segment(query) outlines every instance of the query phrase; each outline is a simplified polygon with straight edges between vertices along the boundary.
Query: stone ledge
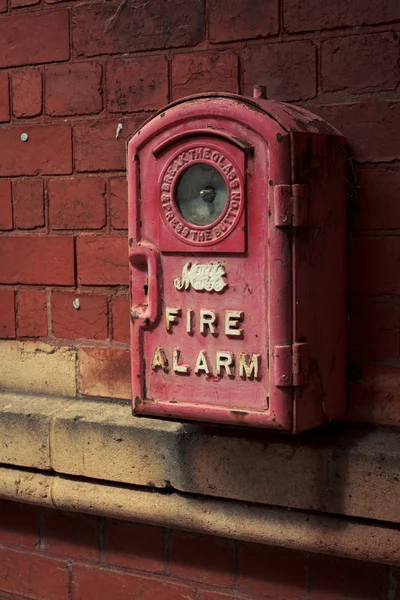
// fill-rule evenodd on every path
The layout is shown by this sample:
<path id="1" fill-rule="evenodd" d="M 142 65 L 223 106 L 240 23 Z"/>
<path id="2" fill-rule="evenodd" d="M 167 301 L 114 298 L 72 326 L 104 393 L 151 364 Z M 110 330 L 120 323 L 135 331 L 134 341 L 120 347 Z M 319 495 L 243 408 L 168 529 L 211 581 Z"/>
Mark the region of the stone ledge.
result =
<path id="1" fill-rule="evenodd" d="M 112 403 L 2 394 L 0 398 L 0 463 L 55 472 L 59 474 L 151 488 L 167 488 L 191 494 L 311 511 L 400 523 L 399 497 L 400 493 L 400 431 L 393 429 L 361 429 L 338 424 L 333 428 L 310 432 L 296 437 L 261 432 L 133 417 L 130 406 Z"/>
<path id="2" fill-rule="evenodd" d="M 312 552 L 395 565 L 400 565 L 400 529 L 397 525 L 382 524 L 346 517 L 342 518 L 241 502 L 236 501 L 201 497 L 178 492 L 160 494 L 145 489 L 62 476 L 52 473 L 37 472 L 0 466 L 0 498 L 59 509 L 79 512 L 178 529 Z"/>

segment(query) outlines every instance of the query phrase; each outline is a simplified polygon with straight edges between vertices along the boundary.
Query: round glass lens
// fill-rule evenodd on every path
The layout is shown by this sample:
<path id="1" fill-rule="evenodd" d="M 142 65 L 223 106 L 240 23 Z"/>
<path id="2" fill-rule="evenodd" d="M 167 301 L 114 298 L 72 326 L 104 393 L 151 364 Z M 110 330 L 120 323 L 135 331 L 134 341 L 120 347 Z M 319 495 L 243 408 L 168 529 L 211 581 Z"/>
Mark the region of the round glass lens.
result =
<path id="1" fill-rule="evenodd" d="M 176 201 L 178 208 L 185 220 L 194 225 L 201 226 L 206 226 L 214 222 L 223 212 L 226 206 L 228 198 L 228 191 L 224 179 L 217 169 L 210 165 L 203 163 L 199 163 L 190 167 L 184 172 L 177 185 L 176 192 Z"/>

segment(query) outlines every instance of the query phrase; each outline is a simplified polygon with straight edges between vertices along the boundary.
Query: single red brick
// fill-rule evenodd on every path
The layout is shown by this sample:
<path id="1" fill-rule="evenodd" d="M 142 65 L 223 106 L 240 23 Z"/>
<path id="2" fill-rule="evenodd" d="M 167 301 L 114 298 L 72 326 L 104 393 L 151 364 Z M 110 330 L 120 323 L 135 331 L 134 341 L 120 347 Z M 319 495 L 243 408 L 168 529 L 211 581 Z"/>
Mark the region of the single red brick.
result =
<path id="1" fill-rule="evenodd" d="M 68 10 L 53 10 L 49 11 L 39 11 L 22 14 L 12 14 L 0 19 L 0 68 L 11 66 L 19 66 L 68 60 L 70 55 L 69 40 L 69 19 Z"/>
<path id="2" fill-rule="evenodd" d="M 4 591 L 28 595 L 49 600 L 68 600 L 69 596 L 68 585 L 68 566 L 67 562 L 36 554 L 5 548 L 0 548 L 0 589 Z"/>
<path id="3" fill-rule="evenodd" d="M 42 110 L 42 76 L 40 70 L 34 69 L 14 72 L 12 76 L 13 113 L 16 118 L 38 116 Z"/>
<path id="4" fill-rule="evenodd" d="M 2 289 L 4 290 L 0 290 L 0 338 L 15 338 L 15 315 L 14 292 L 13 290 L 6 290 Z"/>
<path id="5" fill-rule="evenodd" d="M 8 180 L 0 180 L 0 230 L 11 230 L 13 227 L 13 216 L 12 205 L 11 186 L 11 182 Z"/>
<path id="6" fill-rule="evenodd" d="M 48 335 L 46 301 L 46 292 L 38 290 L 26 290 L 19 290 L 18 295 L 17 307 L 18 313 L 18 336 L 23 337 L 44 337 Z"/>
<path id="7" fill-rule="evenodd" d="M 266 85 L 268 98 L 282 100 L 296 100 L 312 98 L 316 95 L 316 52 L 315 47 L 309 40 L 275 44 L 256 44 L 246 47 L 243 53 L 244 93 L 252 97 L 254 84 Z"/>
<path id="8" fill-rule="evenodd" d="M 250 543 L 238 543 L 238 573 L 237 584 L 239 588 L 249 593 L 289 600 L 299 600 L 305 598 L 306 592 L 306 555 L 302 552 Z"/>
<path id="9" fill-rule="evenodd" d="M 125 296 L 112 298 L 112 309 L 113 331 L 113 339 L 118 342 L 129 343 L 130 339 L 130 305 L 129 298 Z"/>
<path id="10" fill-rule="evenodd" d="M 341 598 L 348 598 L 364 600 L 384 600 L 386 596 L 386 566 L 374 564 L 359 561 L 320 555 L 312 555 L 311 560 L 311 585 L 310 600 L 337 600 Z"/>
<path id="11" fill-rule="evenodd" d="M 0 122 L 6 122 L 10 120 L 9 84 L 8 77 L 8 72 L 0 72 Z"/>
<path id="12" fill-rule="evenodd" d="M 238 93 L 238 56 L 232 51 L 227 51 L 223 52 L 200 52 L 176 55 L 173 60 L 172 65 L 172 83 L 173 99 L 198 93 L 216 91 Z"/>
<path id="13" fill-rule="evenodd" d="M 308 108 L 324 118 L 346 136 L 353 158 L 362 162 L 369 161 L 390 161 L 400 158 L 400 147 L 397 136 L 397 132 L 400 128 L 400 103 L 395 103 L 391 101 L 371 100 L 371 101 L 348 105 L 336 105 Z"/>
<path id="14" fill-rule="evenodd" d="M 77 239 L 77 250 L 78 272 L 79 282 L 84 285 L 116 285 L 120 284 L 124 285 L 128 284 L 128 244 L 126 236 L 85 236 Z"/>
<path id="15" fill-rule="evenodd" d="M 233 40 L 248 39 L 272 35 L 279 33 L 279 0 L 231 0 L 228 7 L 225 3 L 215 0 L 210 0 L 208 9 L 210 41 L 215 43 Z"/>
<path id="16" fill-rule="evenodd" d="M 373 297 L 357 297 L 350 298 L 349 314 L 350 312 L 349 347 L 348 355 L 351 362 L 387 361 L 398 357 L 400 345 L 400 306 L 391 299 L 384 299 Z"/>
<path id="17" fill-rule="evenodd" d="M 128 350 L 112 347 L 107 348 L 80 348 L 79 353 L 80 375 L 80 385 L 79 389 L 80 393 L 89 396 L 96 396 L 107 397 L 131 400 L 132 396 L 131 387 L 131 371 L 130 354 Z"/>
<path id="18" fill-rule="evenodd" d="M 113 178 L 109 180 L 110 200 L 111 224 L 114 229 L 128 229 L 128 189 L 126 177 L 121 177 L 119 178 Z"/>
<path id="19" fill-rule="evenodd" d="M 357 169 L 357 184 L 359 187 L 359 199 L 355 220 L 356 228 L 364 230 L 383 230 L 400 229 L 400 204 L 397 200 L 400 187 L 400 168 L 396 165 L 381 165 L 377 166 L 363 166 Z"/>
<path id="20" fill-rule="evenodd" d="M 351 242 L 350 251 L 350 266 L 349 283 L 351 291 L 355 294 L 400 294 L 400 281 L 394 274 L 398 272 L 400 260 L 400 238 L 396 237 L 377 237 L 375 238 L 353 238 Z"/>
<path id="21" fill-rule="evenodd" d="M 383 33 L 366 35 L 348 36 L 341 38 L 336 37 L 323 42 L 321 48 L 321 87 L 322 91 L 346 90 L 353 93 L 389 90 L 394 90 L 398 84 L 400 72 L 398 62 L 399 47 L 394 33 Z"/>
<path id="22" fill-rule="evenodd" d="M 74 254 L 74 248 L 73 239 L 68 237 L 40 236 L 18 236 L 14 237 L 0 237 L 0 254 L 2 258 L 0 262 L 0 283 L 13 284 L 74 285 L 75 281 Z"/>
<path id="23" fill-rule="evenodd" d="M 0 503 L 0 543 L 30 548 L 35 548 L 39 542 L 39 530 L 40 508 L 36 506 L 2 500 Z"/>
<path id="24" fill-rule="evenodd" d="M 43 526 L 43 548 L 47 553 L 64 555 L 70 557 L 94 561 L 99 561 L 99 523 L 97 518 L 81 514 L 48 509 L 44 511 Z"/>
<path id="25" fill-rule="evenodd" d="M 0 159 L 2 176 L 36 175 L 41 174 L 70 174 L 72 170 L 72 150 L 71 129 L 69 125 L 59 124 L 46 124 L 42 125 L 34 125 L 0 128 Z M 26 133 L 28 137 L 27 141 L 21 142 L 21 133 Z"/>
<path id="26" fill-rule="evenodd" d="M 162 580 L 147 576 L 141 576 L 121 571 L 109 570 L 79 565 L 73 565 L 72 586 L 74 600 L 86 600 L 91 597 L 97 600 L 134 600 L 140 598 L 140 600 L 194 600 L 194 590 L 189 586 L 166 580 Z"/>
<path id="27" fill-rule="evenodd" d="M 154 49 L 196 45 L 204 39 L 205 30 L 204 15 L 204 4 L 202 0 L 193 0 L 188 3 L 183 3 L 179 0 L 171 0 L 167 3 L 163 0 L 152 0 L 150 12 L 148 5 L 140 0 L 135 0 L 131 3 L 125 4 L 120 15 L 119 2 L 110 2 L 91 5 L 81 4 L 73 10 L 73 43 L 76 55 L 89 57 L 104 54 L 115 54 Z"/>
<path id="28" fill-rule="evenodd" d="M 164 569 L 163 529 L 140 524 L 117 521 L 108 521 L 106 525 L 106 559 L 108 563 L 137 570 L 152 572 L 162 572 Z"/>
<path id="29" fill-rule="evenodd" d="M 372 0 L 366 4 L 364 0 L 354 0 L 350 3 L 346 0 L 337 0 L 334 11 L 328 3 L 317 0 L 285 0 L 284 13 L 285 30 L 290 32 L 311 31 L 367 24 L 380 24 L 398 20 L 400 16 L 400 8 L 397 0 Z"/>
<path id="30" fill-rule="evenodd" d="M 36 178 L 27 180 L 17 180 L 13 182 L 14 216 L 15 226 L 19 229 L 32 229 L 38 227 L 43 227 L 45 223 L 43 192 L 43 184 L 42 180 Z"/>
<path id="31" fill-rule="evenodd" d="M 352 421 L 370 423 L 381 425 L 397 426 L 400 421 L 400 369 L 395 366 L 391 366 L 375 365 L 369 366 L 361 365 L 361 380 L 348 383 L 348 395 L 349 399 L 348 408 L 347 419 Z"/>
<path id="32" fill-rule="evenodd" d="M 104 227 L 106 223 L 105 190 L 105 183 L 103 179 L 97 177 L 77 178 L 65 178 L 50 180 L 48 186 L 49 210 L 49 215 L 50 227 L 53 229 L 98 229 Z"/>
<path id="33" fill-rule="evenodd" d="M 108 122 L 97 122 L 78 124 L 74 127 L 74 145 L 76 169 L 81 172 L 96 171 L 110 171 L 119 170 L 124 171 L 126 168 L 126 155 L 125 144 L 131 137 L 144 119 L 143 115 L 132 119 L 125 120 L 121 119 Z M 117 129 L 120 122 L 123 127 L 117 138 Z"/>
<path id="34" fill-rule="evenodd" d="M 103 109 L 101 79 L 102 81 L 102 70 L 101 65 L 94 63 L 78 63 L 76 64 L 54 65 L 46 68 L 45 74 L 46 84 L 46 95 L 45 99 L 46 107 L 46 113 L 52 116 L 77 115 L 96 113 Z"/>
<path id="35" fill-rule="evenodd" d="M 108 335 L 108 315 L 107 300 L 105 296 L 92 295 L 69 292 L 52 292 L 51 305 L 52 325 L 53 335 L 59 338 L 78 339 L 107 339 Z M 72 303 L 78 298 L 81 306 L 77 310 Z"/>
<path id="36" fill-rule="evenodd" d="M 190 579 L 204 583 L 228 587 L 233 584 L 233 541 L 209 536 L 176 531 L 172 531 L 170 537 L 168 564 L 171 574 L 179 578 Z"/>
<path id="37" fill-rule="evenodd" d="M 11 0 L 11 4 L 12 8 L 17 8 L 27 6 L 35 5 L 40 3 L 40 0 Z"/>
<path id="38" fill-rule="evenodd" d="M 148 110 L 157 110 L 168 102 L 168 65 L 165 55 L 153 55 L 122 60 L 118 59 L 107 63 L 106 73 L 108 106 L 109 112 L 118 112 Z"/>

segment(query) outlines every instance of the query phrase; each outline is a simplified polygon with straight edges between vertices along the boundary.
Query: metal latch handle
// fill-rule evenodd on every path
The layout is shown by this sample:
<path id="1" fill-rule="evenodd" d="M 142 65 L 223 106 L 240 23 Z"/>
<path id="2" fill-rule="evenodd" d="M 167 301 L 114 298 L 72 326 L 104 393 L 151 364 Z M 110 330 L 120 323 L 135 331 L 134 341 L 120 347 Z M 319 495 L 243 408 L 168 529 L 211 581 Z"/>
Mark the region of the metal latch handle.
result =
<path id="1" fill-rule="evenodd" d="M 159 286 L 160 258 L 158 249 L 150 242 L 142 241 L 133 245 L 130 249 L 129 259 L 133 270 L 132 275 L 135 269 L 143 271 L 143 267 L 147 269 L 147 292 L 145 302 L 141 303 L 137 303 L 131 306 L 131 315 L 133 319 L 140 320 L 140 327 L 148 327 L 155 324 L 159 316 L 160 298 Z M 133 279 L 131 283 L 133 287 L 135 283 Z"/>

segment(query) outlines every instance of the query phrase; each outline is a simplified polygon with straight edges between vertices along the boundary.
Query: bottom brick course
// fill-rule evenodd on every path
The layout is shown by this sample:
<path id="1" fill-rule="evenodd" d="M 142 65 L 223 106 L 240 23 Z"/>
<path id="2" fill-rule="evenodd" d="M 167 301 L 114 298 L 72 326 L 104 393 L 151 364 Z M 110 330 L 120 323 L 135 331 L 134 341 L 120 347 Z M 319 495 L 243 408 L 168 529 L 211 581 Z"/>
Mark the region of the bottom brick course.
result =
<path id="1" fill-rule="evenodd" d="M 400 600 L 400 570 L 389 566 L 256 544 L 179 531 L 166 531 L 161 528 L 74 513 L 43 509 L 10 502 L 0 502 L 0 600 L 126 600 L 389 600 Z"/>

